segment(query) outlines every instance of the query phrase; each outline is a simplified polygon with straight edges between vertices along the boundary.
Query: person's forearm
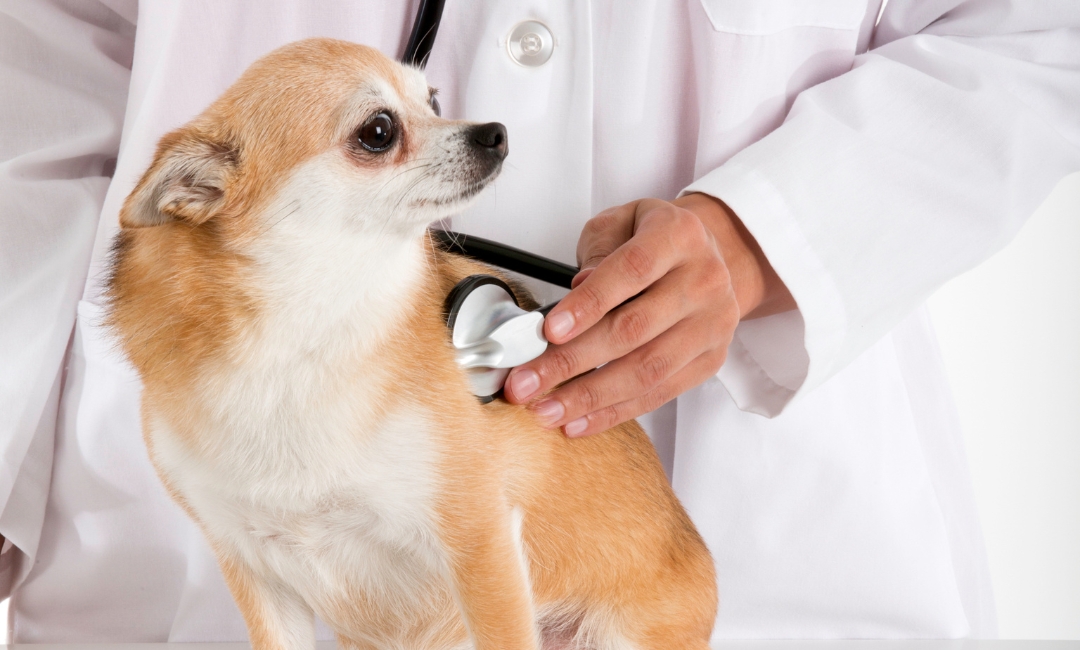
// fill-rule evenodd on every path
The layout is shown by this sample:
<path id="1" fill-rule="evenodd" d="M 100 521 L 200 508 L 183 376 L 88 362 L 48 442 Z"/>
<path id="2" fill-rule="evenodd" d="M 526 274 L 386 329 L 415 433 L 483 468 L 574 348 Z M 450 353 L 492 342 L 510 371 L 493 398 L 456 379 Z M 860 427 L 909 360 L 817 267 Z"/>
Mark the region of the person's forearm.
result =
<path id="1" fill-rule="evenodd" d="M 787 311 L 796 308 L 796 303 L 787 288 L 769 263 L 757 242 L 738 218 L 722 201 L 703 193 L 693 193 L 676 199 L 673 203 L 692 212 L 698 217 L 713 236 L 728 268 L 741 314 L 740 320 L 753 319 Z"/>

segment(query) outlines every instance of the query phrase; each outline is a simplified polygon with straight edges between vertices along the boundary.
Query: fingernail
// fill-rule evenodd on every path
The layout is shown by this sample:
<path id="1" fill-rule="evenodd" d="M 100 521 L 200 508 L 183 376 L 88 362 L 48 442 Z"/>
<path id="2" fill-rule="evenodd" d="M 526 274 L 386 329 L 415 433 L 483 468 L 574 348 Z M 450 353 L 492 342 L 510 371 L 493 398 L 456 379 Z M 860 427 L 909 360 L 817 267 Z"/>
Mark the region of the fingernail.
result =
<path id="1" fill-rule="evenodd" d="M 530 397 L 539 389 L 540 383 L 540 379 L 538 375 L 535 371 L 528 369 L 516 370 L 509 377 L 509 385 L 510 391 L 517 400 L 524 401 Z"/>
<path id="2" fill-rule="evenodd" d="M 553 337 L 557 338 L 561 338 L 570 332 L 574 325 L 574 318 L 571 314 L 564 312 L 558 312 L 548 316 L 547 321 L 549 329 Z"/>
<path id="3" fill-rule="evenodd" d="M 567 436 L 572 437 L 579 435 L 588 427 L 588 421 L 587 417 L 582 417 L 567 423 L 564 427 L 564 431 Z"/>
<path id="4" fill-rule="evenodd" d="M 550 426 L 562 418 L 565 412 L 565 408 L 559 401 L 551 399 L 545 399 L 531 408 L 545 426 Z"/>

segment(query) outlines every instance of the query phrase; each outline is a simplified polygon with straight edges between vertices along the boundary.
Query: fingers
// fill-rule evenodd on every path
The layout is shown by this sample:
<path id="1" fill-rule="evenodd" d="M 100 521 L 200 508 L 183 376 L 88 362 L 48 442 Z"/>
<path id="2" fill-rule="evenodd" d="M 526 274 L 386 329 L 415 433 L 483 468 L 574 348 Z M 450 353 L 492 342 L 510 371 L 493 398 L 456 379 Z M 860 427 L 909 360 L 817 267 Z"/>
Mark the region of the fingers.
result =
<path id="1" fill-rule="evenodd" d="M 720 327 L 704 315 L 695 318 L 683 320 L 650 342 L 588 374 L 577 378 L 541 400 L 532 407 L 542 423 L 549 427 L 566 426 L 568 434 L 583 423 L 571 424 L 583 417 L 598 418 L 597 413 L 610 413 L 615 405 L 638 401 L 668 384 L 694 363 L 712 366 L 697 377 L 697 382 L 716 372 L 723 362 L 730 336 L 726 331 L 716 332 Z M 584 429 L 575 433 L 582 436 Z"/>
<path id="2" fill-rule="evenodd" d="M 708 237 L 700 221 L 690 213 L 660 201 L 643 200 L 635 203 L 635 218 L 633 235 L 610 253 L 607 248 L 625 234 L 624 227 L 627 219 L 626 206 L 610 212 L 610 216 L 599 215 L 589 223 L 601 223 L 609 216 L 612 221 L 610 231 L 617 234 L 605 236 L 598 231 L 581 240 L 591 242 L 579 247 L 579 254 L 594 255 L 586 260 L 597 259 L 598 251 L 606 253 L 592 272 L 575 277 L 575 287 L 545 318 L 545 336 L 554 344 L 564 343 L 596 324 L 605 314 L 658 280 L 685 259 L 694 248 L 706 243 Z"/>
<path id="3" fill-rule="evenodd" d="M 715 374 L 723 362 L 727 350 L 717 350 L 700 356 L 692 361 L 672 376 L 645 393 L 624 401 L 605 407 L 569 421 L 563 427 L 564 433 L 569 437 L 581 437 L 602 432 L 621 423 L 654 410 L 688 390 L 700 384 Z"/>
<path id="4" fill-rule="evenodd" d="M 622 356 L 647 343 L 682 319 L 690 311 L 689 298 L 678 290 L 677 278 L 669 276 L 662 279 L 640 296 L 610 313 L 594 326 L 564 345 L 550 347 L 545 354 L 513 372 L 507 383 L 510 401 L 519 403 L 527 400 L 542 389 L 547 389 Z M 530 377 L 529 382 L 524 384 L 523 377 Z"/>

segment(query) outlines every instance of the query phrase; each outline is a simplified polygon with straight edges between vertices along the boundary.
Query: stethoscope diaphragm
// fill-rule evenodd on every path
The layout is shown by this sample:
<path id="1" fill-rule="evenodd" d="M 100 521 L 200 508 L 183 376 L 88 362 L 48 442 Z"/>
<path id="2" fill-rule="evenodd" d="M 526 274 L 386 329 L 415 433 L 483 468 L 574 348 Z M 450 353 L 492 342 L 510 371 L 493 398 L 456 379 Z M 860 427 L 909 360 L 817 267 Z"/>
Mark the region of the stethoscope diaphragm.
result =
<path id="1" fill-rule="evenodd" d="M 445 315 L 458 365 L 466 371 L 473 393 L 484 403 L 490 402 L 500 392 L 510 369 L 538 357 L 546 350 L 548 343 L 543 333 L 544 311 L 527 311 L 521 308 L 509 286 L 499 278 L 489 275 L 472 275 L 459 282 L 446 298 Z"/>

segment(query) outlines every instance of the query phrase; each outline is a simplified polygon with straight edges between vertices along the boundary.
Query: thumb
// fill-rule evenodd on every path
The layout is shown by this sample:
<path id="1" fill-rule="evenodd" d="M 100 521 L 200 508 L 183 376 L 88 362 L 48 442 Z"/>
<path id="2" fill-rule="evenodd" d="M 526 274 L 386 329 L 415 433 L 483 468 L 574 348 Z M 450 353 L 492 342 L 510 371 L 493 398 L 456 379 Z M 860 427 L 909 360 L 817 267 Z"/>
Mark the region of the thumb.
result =
<path id="1" fill-rule="evenodd" d="M 575 287 L 581 283 L 592 269 L 599 265 L 601 261 L 629 240 L 634 234 L 637 201 L 602 211 L 587 222 L 582 230 L 577 247 L 577 257 L 581 271 L 574 279 L 572 284 Z"/>
<path id="2" fill-rule="evenodd" d="M 590 267 L 582 268 L 572 279 L 570 289 L 575 289 L 592 273 L 595 268 L 595 265 Z"/>

